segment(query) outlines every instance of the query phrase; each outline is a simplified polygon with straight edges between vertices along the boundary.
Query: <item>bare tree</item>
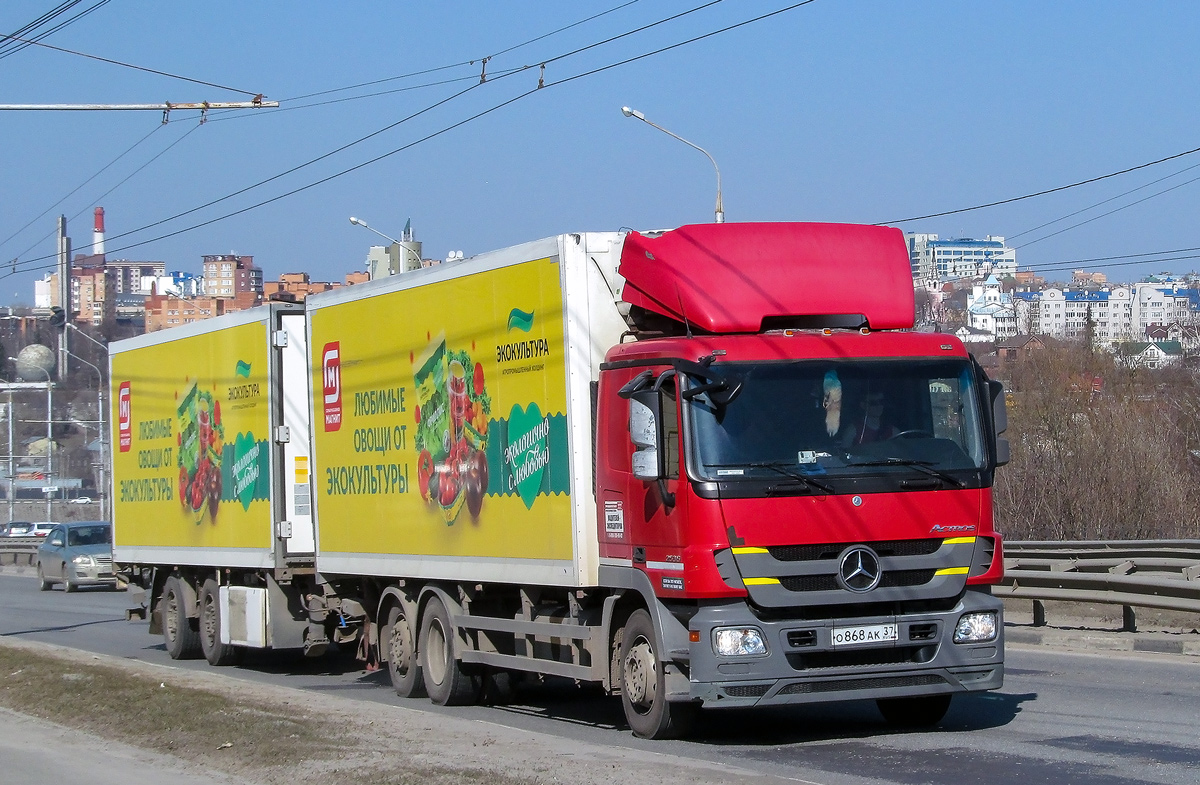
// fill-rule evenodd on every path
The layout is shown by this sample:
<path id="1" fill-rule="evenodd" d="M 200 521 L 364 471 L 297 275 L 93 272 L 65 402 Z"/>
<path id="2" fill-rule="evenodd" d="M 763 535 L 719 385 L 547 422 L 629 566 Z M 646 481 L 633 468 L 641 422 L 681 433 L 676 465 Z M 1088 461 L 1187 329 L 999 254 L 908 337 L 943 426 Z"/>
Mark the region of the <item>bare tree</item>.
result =
<path id="1" fill-rule="evenodd" d="M 1006 535 L 1015 539 L 1126 539 L 1200 537 L 1200 474 L 1188 451 L 1200 446 L 1200 391 L 1192 374 L 1181 371 L 1130 370 L 1116 366 L 1112 357 L 1081 345 L 1047 349 L 1015 358 L 1009 368 L 1012 390 L 1009 434 L 1013 461 L 998 473 L 995 493 L 997 522 Z"/>

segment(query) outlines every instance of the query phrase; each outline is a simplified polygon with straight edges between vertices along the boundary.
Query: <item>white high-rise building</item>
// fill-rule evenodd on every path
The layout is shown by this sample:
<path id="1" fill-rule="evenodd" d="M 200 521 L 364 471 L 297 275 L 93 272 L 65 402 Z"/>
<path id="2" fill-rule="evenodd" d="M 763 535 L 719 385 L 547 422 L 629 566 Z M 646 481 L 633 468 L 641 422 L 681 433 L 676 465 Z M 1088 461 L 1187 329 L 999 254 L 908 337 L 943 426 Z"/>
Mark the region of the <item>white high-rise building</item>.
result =
<path id="1" fill-rule="evenodd" d="M 935 234 L 910 233 L 905 236 L 908 243 L 913 278 L 917 280 L 950 280 L 966 278 L 980 278 L 992 275 L 1002 278 L 1015 275 L 1017 269 L 1016 250 L 1007 246 L 1002 236 L 989 236 L 982 240 L 966 238 L 942 240 Z"/>

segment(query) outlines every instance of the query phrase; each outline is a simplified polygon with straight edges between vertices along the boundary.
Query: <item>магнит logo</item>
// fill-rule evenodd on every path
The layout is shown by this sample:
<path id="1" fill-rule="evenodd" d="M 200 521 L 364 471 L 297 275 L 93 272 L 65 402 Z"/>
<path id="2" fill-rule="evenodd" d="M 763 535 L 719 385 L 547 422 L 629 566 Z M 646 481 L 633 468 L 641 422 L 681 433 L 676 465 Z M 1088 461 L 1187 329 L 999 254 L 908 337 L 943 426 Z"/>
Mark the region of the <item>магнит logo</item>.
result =
<path id="1" fill-rule="evenodd" d="M 322 351 L 322 369 L 324 416 L 324 428 L 326 432 L 339 431 L 342 420 L 342 397 L 340 373 L 340 353 L 339 342 L 326 343 Z"/>
<path id="2" fill-rule="evenodd" d="M 119 428 L 119 452 L 128 452 L 131 447 L 131 382 L 122 382 L 119 387 L 118 400 Z"/>

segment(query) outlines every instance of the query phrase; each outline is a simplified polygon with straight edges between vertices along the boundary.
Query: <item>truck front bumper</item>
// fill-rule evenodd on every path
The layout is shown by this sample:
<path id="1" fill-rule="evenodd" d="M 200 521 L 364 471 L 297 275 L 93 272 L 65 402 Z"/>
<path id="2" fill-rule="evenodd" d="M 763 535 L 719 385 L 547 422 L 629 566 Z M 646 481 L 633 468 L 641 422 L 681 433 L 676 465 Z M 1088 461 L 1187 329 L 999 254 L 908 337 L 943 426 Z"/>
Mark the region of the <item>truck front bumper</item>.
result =
<path id="1" fill-rule="evenodd" d="M 735 602 L 705 606 L 689 620 L 689 629 L 700 638 L 691 644 L 690 697 L 708 707 L 738 707 L 916 696 L 999 689 L 1003 680 L 1003 604 L 988 593 L 968 590 L 951 610 L 894 615 L 812 620 L 764 620 L 754 615 L 745 603 Z M 767 652 L 753 656 L 721 656 L 714 651 L 714 629 L 757 629 Z M 995 613 L 995 639 L 971 643 L 954 643 L 954 633 L 962 616 L 974 613 Z M 847 630 L 884 629 L 896 625 L 895 642 L 834 644 L 835 629 L 845 639 Z"/>

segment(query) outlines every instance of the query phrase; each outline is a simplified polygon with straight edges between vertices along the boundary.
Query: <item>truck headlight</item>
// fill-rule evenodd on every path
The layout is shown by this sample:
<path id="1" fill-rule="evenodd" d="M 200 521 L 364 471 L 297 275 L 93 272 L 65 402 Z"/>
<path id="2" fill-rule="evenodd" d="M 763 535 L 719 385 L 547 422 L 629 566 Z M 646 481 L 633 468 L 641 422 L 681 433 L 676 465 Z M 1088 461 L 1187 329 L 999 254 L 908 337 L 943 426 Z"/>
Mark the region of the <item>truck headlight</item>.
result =
<path id="1" fill-rule="evenodd" d="M 715 653 L 720 656 L 759 656 L 767 654 L 767 648 L 761 630 L 749 626 L 748 628 L 718 628 L 713 631 L 713 648 Z"/>
<path id="2" fill-rule="evenodd" d="M 93 566 L 95 563 L 93 557 L 86 555 L 79 555 L 72 558 L 72 563 L 79 566 Z"/>
<path id="3" fill-rule="evenodd" d="M 954 643 L 976 643 L 994 640 L 997 636 L 997 617 L 994 611 L 966 613 L 960 619 L 955 629 L 953 637 Z"/>

